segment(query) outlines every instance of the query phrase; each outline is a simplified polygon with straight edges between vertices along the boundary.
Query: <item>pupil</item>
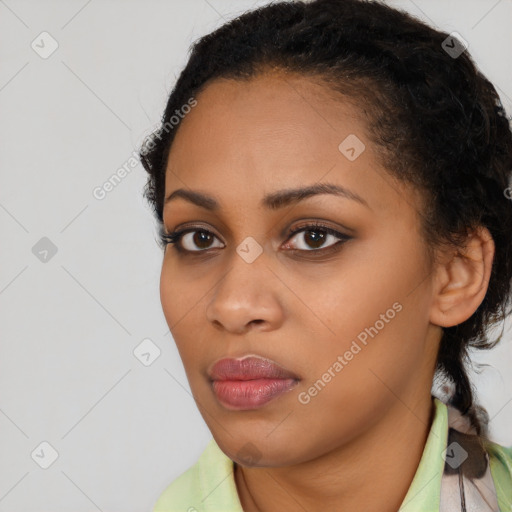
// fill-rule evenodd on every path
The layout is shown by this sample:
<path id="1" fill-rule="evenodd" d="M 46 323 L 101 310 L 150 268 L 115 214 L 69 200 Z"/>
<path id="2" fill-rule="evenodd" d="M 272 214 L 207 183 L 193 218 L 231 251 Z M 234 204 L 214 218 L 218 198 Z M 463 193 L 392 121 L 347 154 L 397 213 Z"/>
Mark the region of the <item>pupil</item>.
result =
<path id="1" fill-rule="evenodd" d="M 317 236 L 318 238 L 319 239 L 315 240 L 315 236 L 311 237 L 313 238 L 313 247 L 315 247 L 316 248 L 321 246 L 323 242 L 326 234 L 318 231 L 310 231 L 307 233 L 311 233 Z"/>
<path id="2" fill-rule="evenodd" d="M 201 244 L 206 241 L 207 242 L 210 237 L 207 233 L 199 231 L 195 233 L 194 238 L 194 242 L 198 247 L 203 248 L 205 247 L 201 245 Z"/>

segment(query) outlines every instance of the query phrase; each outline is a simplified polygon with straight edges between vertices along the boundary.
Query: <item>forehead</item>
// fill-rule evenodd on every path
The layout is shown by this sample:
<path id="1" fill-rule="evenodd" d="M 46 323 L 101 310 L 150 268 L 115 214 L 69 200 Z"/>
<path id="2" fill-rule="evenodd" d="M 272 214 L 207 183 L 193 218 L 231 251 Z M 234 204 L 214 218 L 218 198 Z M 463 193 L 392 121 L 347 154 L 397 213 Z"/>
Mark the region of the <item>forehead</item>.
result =
<path id="1" fill-rule="evenodd" d="M 368 136 L 361 112 L 353 101 L 348 101 L 319 82 L 307 77 L 276 72 L 257 76 L 249 80 L 217 79 L 206 86 L 196 97 L 197 104 L 181 121 L 169 154 L 166 177 L 166 195 L 178 188 L 199 188 L 228 201 L 241 202 L 241 193 L 246 197 L 263 196 L 263 192 L 320 182 L 325 178 L 346 187 L 364 191 L 369 203 L 385 208 L 386 196 L 385 184 L 379 174 L 383 173 Z M 339 147 L 347 140 L 359 142 L 364 149 L 355 160 L 349 160 Z"/>
<path id="2" fill-rule="evenodd" d="M 209 84 L 197 97 L 197 106 L 182 120 L 173 143 L 169 159 L 171 165 L 178 159 L 186 158 L 188 162 L 199 161 L 206 156 L 221 160 L 228 158 L 258 158 L 259 152 L 264 148 L 270 151 L 266 158 L 284 157 L 312 158 L 313 153 L 330 151 L 331 155 L 337 155 L 339 142 L 352 131 L 358 131 L 360 138 L 366 138 L 362 124 L 358 122 L 358 111 L 346 101 L 335 100 L 330 90 L 306 77 L 270 73 L 247 80 L 218 79 Z"/>
<path id="3" fill-rule="evenodd" d="M 257 150 L 261 144 L 272 147 L 285 149 L 290 144 L 295 152 L 306 154 L 305 150 L 321 142 L 334 144 L 333 150 L 337 150 L 337 140 L 352 128 L 358 131 L 363 139 L 363 125 L 359 126 L 357 109 L 341 98 L 336 100 L 331 90 L 307 77 L 277 73 L 271 73 L 257 76 L 249 80 L 216 79 L 200 92 L 196 99 L 198 103 L 181 122 L 173 144 L 171 159 L 179 156 L 183 145 L 195 145 L 199 156 L 208 150 L 213 153 L 232 148 L 233 143 L 245 142 L 237 147 L 246 154 Z M 197 147 L 199 141 L 189 140 L 201 136 L 201 148 Z"/>

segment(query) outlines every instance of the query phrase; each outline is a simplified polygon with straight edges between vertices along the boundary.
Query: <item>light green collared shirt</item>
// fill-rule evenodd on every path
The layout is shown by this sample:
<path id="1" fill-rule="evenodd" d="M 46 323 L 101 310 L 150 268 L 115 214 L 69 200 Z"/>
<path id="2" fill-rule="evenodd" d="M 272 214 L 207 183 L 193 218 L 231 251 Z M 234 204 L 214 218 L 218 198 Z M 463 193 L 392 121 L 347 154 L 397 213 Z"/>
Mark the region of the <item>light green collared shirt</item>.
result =
<path id="1" fill-rule="evenodd" d="M 213 438 L 207 446 L 196 463 L 165 488 L 153 508 L 153 512 L 243 512 L 237 491 L 234 475 L 234 462 L 221 451 Z M 442 454 L 447 449 L 448 429 L 448 407 L 441 401 L 434 397 L 435 410 L 432 424 L 420 462 L 412 482 L 398 512 L 439 512 L 441 483 L 445 462 Z M 512 512 L 512 446 L 508 447 L 485 441 L 485 447 L 489 457 L 490 470 L 496 491 L 500 512 Z"/>

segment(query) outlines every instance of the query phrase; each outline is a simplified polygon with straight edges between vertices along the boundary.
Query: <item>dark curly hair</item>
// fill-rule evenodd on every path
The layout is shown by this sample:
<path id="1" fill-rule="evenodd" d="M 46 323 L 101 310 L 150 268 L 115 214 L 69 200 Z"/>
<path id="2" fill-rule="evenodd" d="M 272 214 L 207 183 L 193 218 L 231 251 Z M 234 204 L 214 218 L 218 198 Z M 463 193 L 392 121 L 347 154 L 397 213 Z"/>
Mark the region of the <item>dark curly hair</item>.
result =
<path id="1" fill-rule="evenodd" d="M 436 247 L 451 245 L 461 249 L 474 227 L 485 226 L 490 232 L 496 245 L 488 289 L 483 301 L 471 317 L 457 326 L 443 328 L 435 376 L 452 384 L 453 390 L 447 401 L 467 416 L 479 435 L 487 437 L 489 417 L 485 409 L 474 403 L 474 389 L 466 372 L 466 365 L 471 363 L 468 348 L 490 349 L 499 342 L 504 332 L 495 340 L 489 339 L 488 328 L 505 318 L 511 298 L 512 260 L 512 202 L 509 196 L 512 167 L 512 135 L 510 123 L 496 90 L 479 70 L 466 50 L 457 56 L 447 52 L 446 46 L 459 48 L 449 34 L 432 28 L 409 14 L 374 0 L 314 0 L 310 2 L 278 1 L 245 13 L 195 42 L 188 61 L 171 92 L 159 128 L 144 140 L 140 149 L 141 162 L 149 175 L 144 191 L 162 230 L 166 164 L 169 152 L 184 106 L 213 80 L 220 78 L 248 80 L 272 68 L 311 77 L 352 102 L 366 115 L 369 135 L 389 176 L 413 185 L 422 192 L 424 203 L 421 207 L 422 228 L 432 262 Z"/>

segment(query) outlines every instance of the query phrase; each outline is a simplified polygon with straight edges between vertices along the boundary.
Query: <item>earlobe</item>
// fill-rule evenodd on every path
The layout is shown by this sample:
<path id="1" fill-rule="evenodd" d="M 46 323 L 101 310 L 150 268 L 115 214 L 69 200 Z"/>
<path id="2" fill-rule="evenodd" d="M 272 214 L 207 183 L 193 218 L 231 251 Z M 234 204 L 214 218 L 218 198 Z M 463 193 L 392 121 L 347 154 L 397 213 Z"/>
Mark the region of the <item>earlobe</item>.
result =
<path id="1" fill-rule="evenodd" d="M 452 252 L 436 269 L 434 295 L 431 311 L 430 320 L 433 324 L 445 327 L 455 326 L 467 320 L 476 310 L 482 302 L 486 294 L 491 273 L 495 249 L 494 242 L 490 233 L 487 228 L 480 226 L 468 237 L 466 247 L 461 251 Z"/>

